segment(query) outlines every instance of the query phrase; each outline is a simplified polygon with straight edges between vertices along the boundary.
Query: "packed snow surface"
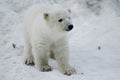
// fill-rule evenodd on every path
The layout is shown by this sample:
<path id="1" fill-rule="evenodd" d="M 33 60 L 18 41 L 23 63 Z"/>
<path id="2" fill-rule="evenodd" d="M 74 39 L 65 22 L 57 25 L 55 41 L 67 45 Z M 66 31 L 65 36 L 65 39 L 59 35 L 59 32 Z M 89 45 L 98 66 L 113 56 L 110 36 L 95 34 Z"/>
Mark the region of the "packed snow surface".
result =
<path id="1" fill-rule="evenodd" d="M 0 0 L 0 80 L 120 80 L 120 1 L 118 0 Z M 23 62 L 22 56 L 23 54 L 23 46 L 24 48 L 23 41 L 23 28 L 22 24 L 23 18 L 24 13 L 28 7 L 37 4 L 37 3 L 41 3 L 46 5 L 47 7 L 47 4 L 59 4 L 66 7 L 71 9 L 74 28 L 71 32 L 68 33 L 69 38 L 70 56 L 70 62 L 76 69 L 77 73 L 71 76 L 66 76 L 60 73 L 58 69 L 57 63 L 53 60 L 50 60 L 50 65 L 52 66 L 53 70 L 54 71 L 48 72 L 41 72 L 35 69 L 34 66 L 26 66 Z"/>

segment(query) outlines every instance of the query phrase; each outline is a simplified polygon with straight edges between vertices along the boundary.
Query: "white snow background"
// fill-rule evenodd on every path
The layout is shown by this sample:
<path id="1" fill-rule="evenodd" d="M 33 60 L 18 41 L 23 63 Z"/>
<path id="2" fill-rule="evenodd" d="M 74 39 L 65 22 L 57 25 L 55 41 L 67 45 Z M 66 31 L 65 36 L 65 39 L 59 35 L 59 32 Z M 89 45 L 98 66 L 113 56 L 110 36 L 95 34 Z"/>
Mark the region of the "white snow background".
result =
<path id="1" fill-rule="evenodd" d="M 120 80 L 120 0 L 0 0 L 0 80 Z M 77 74 L 70 76 L 66 76 L 60 73 L 58 69 L 57 63 L 53 60 L 50 60 L 50 63 L 53 69 L 53 71 L 49 72 L 41 72 L 37 70 L 33 67 L 24 65 L 23 62 L 22 58 L 23 52 L 23 35 L 22 33 L 23 29 L 22 23 L 24 12 L 28 7 L 38 3 L 51 4 L 59 4 L 66 7 L 70 8 L 72 12 L 72 16 L 74 27 L 72 31 L 67 34 L 69 34 L 70 48 L 70 61 L 71 65 L 75 67 L 77 72 Z M 13 47 L 14 43 L 16 45 L 14 49 Z"/>

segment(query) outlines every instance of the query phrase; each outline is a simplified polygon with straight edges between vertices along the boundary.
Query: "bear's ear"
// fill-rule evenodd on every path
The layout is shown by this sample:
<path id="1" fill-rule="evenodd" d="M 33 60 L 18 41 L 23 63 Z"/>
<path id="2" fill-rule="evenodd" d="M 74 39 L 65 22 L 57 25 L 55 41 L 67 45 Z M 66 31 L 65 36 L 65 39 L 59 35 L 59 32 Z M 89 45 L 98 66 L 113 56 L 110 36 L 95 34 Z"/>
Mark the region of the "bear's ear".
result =
<path id="1" fill-rule="evenodd" d="M 72 10 L 68 9 L 68 12 L 71 13 L 71 11 Z"/>
<path id="2" fill-rule="evenodd" d="M 43 15 L 46 20 L 50 19 L 49 18 L 49 14 L 48 13 L 44 13 Z"/>

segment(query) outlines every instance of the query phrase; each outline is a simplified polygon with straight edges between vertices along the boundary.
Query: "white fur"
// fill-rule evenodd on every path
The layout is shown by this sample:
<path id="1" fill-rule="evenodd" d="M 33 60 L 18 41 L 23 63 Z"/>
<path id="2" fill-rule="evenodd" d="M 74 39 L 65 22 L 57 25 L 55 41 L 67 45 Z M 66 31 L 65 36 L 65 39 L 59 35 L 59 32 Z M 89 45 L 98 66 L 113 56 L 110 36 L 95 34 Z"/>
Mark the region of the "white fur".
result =
<path id="1" fill-rule="evenodd" d="M 24 30 L 25 40 L 24 57 L 24 62 L 25 60 L 26 64 L 29 64 L 33 62 L 35 63 L 35 67 L 39 70 L 44 71 L 42 70 L 49 71 L 51 69 L 50 65 L 48 63 L 48 57 L 50 52 L 54 53 L 54 56 L 62 72 L 68 75 L 75 73 L 75 69 L 70 66 L 68 60 L 69 54 L 68 56 L 67 34 L 66 36 L 67 32 L 63 30 L 65 26 L 71 23 L 71 21 L 67 19 L 61 24 L 57 23 L 57 18 L 62 17 L 67 18 L 65 17 L 69 17 L 69 14 L 66 9 L 64 9 L 59 6 L 54 5 L 54 6 L 47 5 L 47 7 L 42 5 L 36 5 L 32 7 L 26 12 L 26 14 L 24 20 Z M 48 13 L 49 15 L 49 20 L 46 20 L 43 15 L 44 13 Z"/>

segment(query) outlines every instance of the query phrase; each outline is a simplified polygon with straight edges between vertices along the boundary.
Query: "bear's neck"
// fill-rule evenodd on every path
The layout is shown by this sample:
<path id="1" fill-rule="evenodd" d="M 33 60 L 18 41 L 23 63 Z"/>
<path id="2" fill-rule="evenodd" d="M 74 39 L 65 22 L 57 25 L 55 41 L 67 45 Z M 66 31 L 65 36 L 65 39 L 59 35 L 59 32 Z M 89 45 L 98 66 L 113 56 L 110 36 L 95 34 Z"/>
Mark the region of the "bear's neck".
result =
<path id="1" fill-rule="evenodd" d="M 52 41 L 53 40 L 56 41 L 67 36 L 67 35 L 65 31 L 62 31 L 54 29 L 50 29 L 50 33 L 49 31 L 48 35 Z"/>

